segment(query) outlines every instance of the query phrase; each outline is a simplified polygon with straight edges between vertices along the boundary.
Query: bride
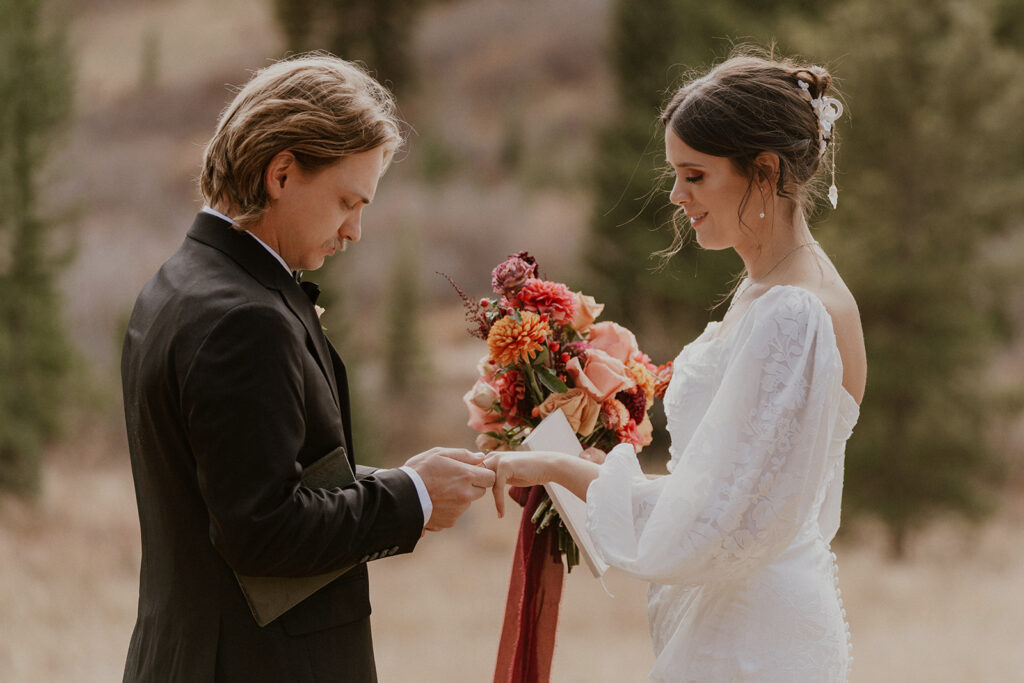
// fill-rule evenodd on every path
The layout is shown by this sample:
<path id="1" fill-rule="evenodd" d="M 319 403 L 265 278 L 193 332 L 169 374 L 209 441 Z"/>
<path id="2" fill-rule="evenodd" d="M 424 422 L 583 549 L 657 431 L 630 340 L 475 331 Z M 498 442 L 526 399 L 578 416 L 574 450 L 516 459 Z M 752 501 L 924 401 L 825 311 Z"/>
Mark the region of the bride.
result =
<path id="1" fill-rule="evenodd" d="M 676 177 L 669 199 L 684 213 L 701 248 L 736 250 L 746 268 L 727 314 L 680 351 L 664 401 L 672 443 L 667 476 L 645 477 L 629 444 L 613 447 L 602 464 L 554 453 L 495 452 L 487 460 L 496 473 L 495 497 L 502 512 L 504 486 L 559 482 L 587 501 L 588 528 L 606 561 L 625 572 L 649 581 L 649 619 L 657 660 L 649 676 L 657 681 L 844 681 L 852 660 L 834 555 L 829 546 L 839 525 L 845 444 L 857 419 L 866 381 L 866 361 L 861 323 L 854 298 L 809 229 L 805 217 L 834 138 L 834 123 L 843 106 L 827 94 L 832 78 L 823 68 L 739 53 L 676 92 L 664 112 L 666 157 Z M 834 158 L 829 199 L 835 204 Z"/>

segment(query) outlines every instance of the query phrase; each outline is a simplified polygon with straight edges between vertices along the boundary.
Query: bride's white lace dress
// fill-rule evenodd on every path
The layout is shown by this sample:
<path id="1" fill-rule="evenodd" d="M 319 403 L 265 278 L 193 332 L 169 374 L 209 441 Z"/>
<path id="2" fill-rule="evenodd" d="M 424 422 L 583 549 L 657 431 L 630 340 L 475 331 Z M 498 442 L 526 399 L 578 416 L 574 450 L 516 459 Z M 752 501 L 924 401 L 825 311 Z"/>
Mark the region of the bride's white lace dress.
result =
<path id="1" fill-rule="evenodd" d="M 720 323 L 713 323 L 678 355 L 664 402 L 671 439 L 669 475 L 647 480 L 629 446 L 613 448 L 588 492 L 588 528 L 609 564 L 650 582 L 649 619 L 657 660 L 650 674 L 653 680 L 714 682 L 755 681 L 813 682 L 846 680 L 849 664 L 849 634 L 838 586 L 835 558 L 829 547 L 839 525 L 845 445 L 859 414 L 858 404 L 842 386 L 843 371 L 830 316 L 816 295 L 795 286 L 775 286 L 754 302 L 728 336 L 716 337 Z"/>

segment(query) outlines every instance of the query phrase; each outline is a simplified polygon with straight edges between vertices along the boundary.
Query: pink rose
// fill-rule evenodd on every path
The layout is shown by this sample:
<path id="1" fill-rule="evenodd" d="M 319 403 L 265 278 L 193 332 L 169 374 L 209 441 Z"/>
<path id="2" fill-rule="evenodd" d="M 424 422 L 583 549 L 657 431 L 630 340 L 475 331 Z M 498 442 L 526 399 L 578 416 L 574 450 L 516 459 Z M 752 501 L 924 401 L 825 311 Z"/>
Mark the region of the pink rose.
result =
<path id="1" fill-rule="evenodd" d="M 602 403 L 619 392 L 633 387 L 635 383 L 631 375 L 623 363 L 600 349 L 592 348 L 587 350 L 585 355 L 586 361 L 585 365 L 581 365 L 578 357 L 573 357 L 566 363 L 566 370 L 577 386 L 584 389 L 597 403 Z"/>
<path id="2" fill-rule="evenodd" d="M 485 433 L 479 433 L 476 439 L 475 443 L 478 449 L 485 452 L 499 450 L 502 446 L 502 442 Z"/>
<path id="3" fill-rule="evenodd" d="M 502 427 L 504 421 L 500 415 L 491 410 L 494 404 L 499 398 L 498 393 L 492 386 L 482 381 L 477 381 L 471 389 L 462 397 L 469 413 L 468 426 L 478 432 L 499 431 Z"/>
<path id="4" fill-rule="evenodd" d="M 491 360 L 489 354 L 483 356 L 477 364 L 477 370 L 480 377 L 488 381 L 492 379 L 496 370 L 496 365 Z"/>
<path id="5" fill-rule="evenodd" d="M 593 323 L 596 318 L 603 312 L 604 304 L 600 304 L 591 296 L 577 292 L 575 293 L 576 303 L 576 313 L 572 320 L 571 325 L 574 329 L 580 332 L 585 332 Z"/>
<path id="6" fill-rule="evenodd" d="M 631 331 L 613 322 L 608 321 L 594 324 L 590 329 L 588 341 L 592 347 L 606 352 L 614 358 L 623 363 L 628 362 L 639 350 L 635 336 Z"/>

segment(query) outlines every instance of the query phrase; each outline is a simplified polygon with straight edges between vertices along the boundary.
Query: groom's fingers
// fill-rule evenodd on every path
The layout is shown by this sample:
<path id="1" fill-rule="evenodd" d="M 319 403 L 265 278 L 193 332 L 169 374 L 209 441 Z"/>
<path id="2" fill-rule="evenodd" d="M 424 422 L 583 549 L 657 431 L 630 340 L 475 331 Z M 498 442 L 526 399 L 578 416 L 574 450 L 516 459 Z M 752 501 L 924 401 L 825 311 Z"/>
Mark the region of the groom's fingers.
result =
<path id="1" fill-rule="evenodd" d="M 480 465 L 484 458 L 484 454 L 479 452 L 474 452 L 464 449 L 442 449 L 441 454 L 452 459 L 472 465 Z"/>
<path id="2" fill-rule="evenodd" d="M 479 466 L 472 468 L 472 486 L 484 489 L 490 488 L 495 485 L 496 475 L 492 470 Z M 480 495 L 484 495 L 482 490 Z"/>

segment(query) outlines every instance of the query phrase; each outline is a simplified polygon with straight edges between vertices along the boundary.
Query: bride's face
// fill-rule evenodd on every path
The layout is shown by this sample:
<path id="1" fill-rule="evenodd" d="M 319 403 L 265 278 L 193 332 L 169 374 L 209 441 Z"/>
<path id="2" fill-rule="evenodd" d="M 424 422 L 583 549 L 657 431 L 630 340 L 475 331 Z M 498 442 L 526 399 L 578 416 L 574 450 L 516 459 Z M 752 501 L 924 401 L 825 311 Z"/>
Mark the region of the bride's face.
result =
<path id="1" fill-rule="evenodd" d="M 667 126 L 665 138 L 666 157 L 675 174 L 675 181 L 670 196 L 670 203 L 682 207 L 694 231 L 698 243 L 703 249 L 715 250 L 735 248 L 753 240 L 752 231 L 741 229 L 739 206 L 749 186 L 748 179 L 739 173 L 729 159 L 700 153 L 686 144 L 671 128 Z M 765 221 L 758 215 L 763 209 L 758 191 L 754 188 L 742 215 L 743 224 L 754 227 Z"/>

